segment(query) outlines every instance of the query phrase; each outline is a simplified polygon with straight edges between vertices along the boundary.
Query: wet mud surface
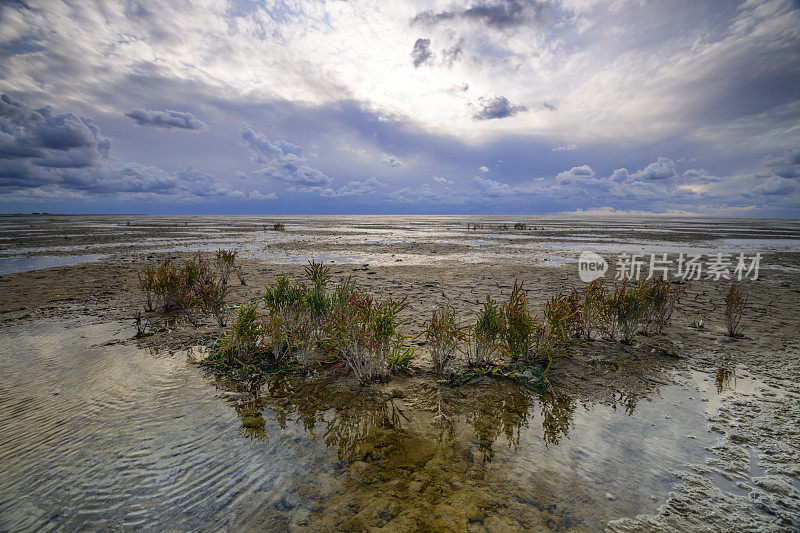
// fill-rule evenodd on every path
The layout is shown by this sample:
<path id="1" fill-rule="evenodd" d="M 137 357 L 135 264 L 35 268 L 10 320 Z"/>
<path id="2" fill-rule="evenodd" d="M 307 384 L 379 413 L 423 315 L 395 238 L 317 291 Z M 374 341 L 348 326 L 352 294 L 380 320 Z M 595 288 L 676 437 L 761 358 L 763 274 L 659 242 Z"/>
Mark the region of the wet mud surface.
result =
<path id="1" fill-rule="evenodd" d="M 499 531 L 522 529 L 653 531 L 715 530 L 790 531 L 800 528 L 800 341 L 796 322 L 800 305 L 800 253 L 794 251 L 795 226 L 758 223 L 728 231 L 724 242 L 709 242 L 701 223 L 665 238 L 664 225 L 613 228 L 610 224 L 538 223 L 547 230 L 466 229 L 450 221 L 441 229 L 429 220 L 419 231 L 356 221 L 345 224 L 318 223 L 275 233 L 263 228 L 271 221 L 246 220 L 224 232 L 218 221 L 168 220 L 175 226 L 128 227 L 125 219 L 72 219 L 53 225 L 17 219 L 6 231 L 6 257 L 107 254 L 92 262 L 0 275 L 0 357 L 7 370 L 0 379 L 0 458 L 0 529 L 20 530 L 137 527 L 379 530 L 448 530 Z M 634 345 L 599 340 L 580 346 L 580 355 L 561 359 L 552 367 L 546 392 L 534 391 L 507 380 L 483 377 L 458 387 L 441 386 L 430 377 L 427 351 L 421 339 L 411 372 L 364 389 L 345 376 L 322 371 L 307 377 L 278 375 L 243 384 L 212 377 L 187 361 L 200 355 L 190 347 L 211 342 L 223 331 L 207 318 L 195 329 L 176 316 L 148 313 L 151 336 L 134 340 L 133 315 L 142 305 L 135 274 L 153 260 L 191 258 L 190 244 L 208 253 L 225 245 L 201 242 L 208 237 L 240 247 L 247 286 L 235 286 L 228 300 L 234 305 L 257 297 L 280 272 L 299 275 L 306 257 L 332 257 L 334 278 L 352 275 L 357 284 L 381 296 L 408 297 L 405 332 L 415 337 L 435 306 L 454 305 L 464 322 L 471 321 L 487 293 L 497 300 L 508 294 L 515 278 L 524 281 L 535 310 L 556 293 L 579 285 L 572 249 L 561 245 L 540 256 L 538 241 L 565 243 L 568 237 L 603 242 L 611 249 L 638 241 L 704 250 L 774 239 L 765 249 L 761 279 L 744 285 L 750 297 L 741 340 L 726 337 L 722 315 L 724 283 L 704 280 L 688 284 L 686 297 L 662 336 L 638 336 Z M 63 236 L 66 232 L 77 247 L 53 251 Z M 273 233 L 289 242 L 270 244 L 257 235 Z M 429 262 L 434 249 L 450 259 Z"/>

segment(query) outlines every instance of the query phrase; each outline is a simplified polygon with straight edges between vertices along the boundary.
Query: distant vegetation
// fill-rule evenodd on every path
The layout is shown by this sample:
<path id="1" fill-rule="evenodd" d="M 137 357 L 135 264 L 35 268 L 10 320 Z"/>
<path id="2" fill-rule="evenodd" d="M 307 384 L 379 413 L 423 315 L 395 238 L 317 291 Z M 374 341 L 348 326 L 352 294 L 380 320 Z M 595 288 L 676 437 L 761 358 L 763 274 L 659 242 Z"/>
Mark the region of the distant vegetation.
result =
<path id="1" fill-rule="evenodd" d="M 228 281 L 231 273 L 235 272 L 242 286 L 246 284 L 243 272 L 235 261 L 236 251 L 217 250 L 212 264 L 199 255 L 179 266 L 173 263 L 171 259 L 166 259 L 157 265 L 150 265 L 138 274 L 139 285 L 145 298 L 145 310 L 151 312 L 160 309 L 165 312 L 172 311 L 183 312 L 193 325 L 199 325 L 199 314 L 212 315 L 221 327 L 226 325 L 226 298 L 228 291 Z M 138 328 L 143 322 L 140 314 L 137 322 Z"/>

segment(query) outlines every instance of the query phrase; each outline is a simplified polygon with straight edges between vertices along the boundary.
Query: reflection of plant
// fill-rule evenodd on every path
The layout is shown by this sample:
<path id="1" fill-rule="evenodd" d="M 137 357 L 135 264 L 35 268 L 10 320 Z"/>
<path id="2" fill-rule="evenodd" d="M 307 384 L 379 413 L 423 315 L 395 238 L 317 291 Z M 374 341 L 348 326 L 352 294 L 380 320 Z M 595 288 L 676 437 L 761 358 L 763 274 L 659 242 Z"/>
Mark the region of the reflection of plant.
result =
<path id="1" fill-rule="evenodd" d="M 735 387 L 736 378 L 735 373 L 735 368 L 730 368 L 722 366 L 717 369 L 715 375 L 715 382 L 718 395 L 727 390 L 733 390 Z"/>
<path id="2" fill-rule="evenodd" d="M 729 288 L 725 296 L 725 310 L 724 314 L 728 336 L 736 337 L 741 335 L 740 330 L 740 322 L 748 301 L 748 296 L 742 292 L 738 285 L 734 283 Z"/>
<path id="3" fill-rule="evenodd" d="M 543 435 L 546 444 L 558 444 L 562 437 L 567 436 L 573 420 L 575 410 L 577 405 L 572 398 L 555 394 L 551 392 L 546 392 L 539 397 L 541 403 Z"/>
<path id="4" fill-rule="evenodd" d="M 492 397 L 487 401 L 476 402 L 474 411 L 467 413 L 467 420 L 472 425 L 478 445 L 484 461 L 488 462 L 492 460 L 494 456 L 493 444 L 501 435 L 505 435 L 509 447 L 516 448 L 519 444 L 522 427 L 527 426 L 528 418 L 533 401 L 532 393 L 528 390 L 520 387 L 510 387 L 498 397 Z"/>

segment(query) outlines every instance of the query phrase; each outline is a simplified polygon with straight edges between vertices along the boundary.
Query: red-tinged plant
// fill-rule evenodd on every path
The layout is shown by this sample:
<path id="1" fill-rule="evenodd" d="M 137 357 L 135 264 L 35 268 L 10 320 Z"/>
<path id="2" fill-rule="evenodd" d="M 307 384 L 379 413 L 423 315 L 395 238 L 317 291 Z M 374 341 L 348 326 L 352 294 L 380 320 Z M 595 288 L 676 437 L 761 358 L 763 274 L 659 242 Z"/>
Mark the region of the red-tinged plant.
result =
<path id="1" fill-rule="evenodd" d="M 451 307 L 440 309 L 433 310 L 431 319 L 426 323 L 425 330 L 426 340 L 429 346 L 435 372 L 441 376 L 453 372 L 453 364 L 457 353 L 462 332 L 457 324 L 455 309 Z"/>
<path id="2" fill-rule="evenodd" d="M 741 335 L 740 328 L 740 322 L 748 302 L 748 296 L 742 292 L 738 285 L 733 282 L 729 288 L 725 296 L 725 309 L 724 314 L 728 336 L 737 337 Z"/>

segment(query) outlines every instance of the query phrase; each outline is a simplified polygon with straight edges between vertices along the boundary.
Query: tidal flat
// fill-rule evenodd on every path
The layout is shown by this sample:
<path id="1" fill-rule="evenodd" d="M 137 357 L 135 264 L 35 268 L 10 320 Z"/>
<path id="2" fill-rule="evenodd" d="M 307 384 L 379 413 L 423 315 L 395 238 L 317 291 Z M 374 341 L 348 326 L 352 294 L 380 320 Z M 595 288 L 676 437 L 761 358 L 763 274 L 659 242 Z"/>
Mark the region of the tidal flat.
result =
<path id="1" fill-rule="evenodd" d="M 0 266 L 11 265 L 0 276 L 0 461 L 0 530 L 18 531 L 104 529 L 212 530 L 483 531 L 544 530 L 611 531 L 793 531 L 800 527 L 800 354 L 800 221 L 768 219 L 465 217 L 187 217 L 0 216 Z M 740 284 L 748 296 L 738 339 L 726 335 L 724 313 L 728 279 L 687 281 L 684 295 L 663 332 L 636 336 L 632 343 L 600 339 L 577 343 L 575 353 L 555 359 L 542 386 L 534 387 L 498 375 L 478 375 L 454 384 L 435 377 L 424 327 L 434 309 L 452 306 L 462 324 L 473 323 L 486 295 L 503 302 L 518 279 L 525 285 L 531 308 L 540 314 L 548 299 L 584 285 L 578 277 L 577 256 L 587 249 L 613 260 L 617 253 L 762 253 L 760 279 Z M 232 281 L 225 301 L 230 321 L 241 304 L 258 300 L 281 273 L 299 280 L 309 259 L 329 264 L 334 281 L 346 278 L 379 297 L 406 298 L 402 329 L 417 349 L 408 368 L 382 381 L 362 385 L 340 366 L 318 366 L 310 370 L 229 376 L 208 372 L 198 365 L 225 331 L 211 316 L 200 316 L 196 327 L 177 312 L 145 311 L 137 273 L 169 257 L 177 264 L 219 249 L 235 250 L 246 285 Z M 138 337 L 133 316 L 142 312 L 148 334 Z"/>

